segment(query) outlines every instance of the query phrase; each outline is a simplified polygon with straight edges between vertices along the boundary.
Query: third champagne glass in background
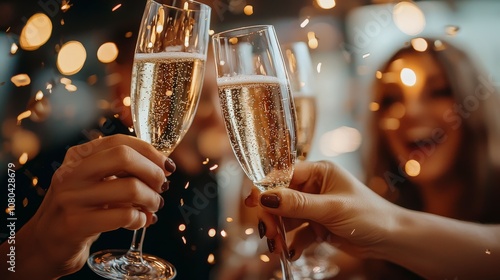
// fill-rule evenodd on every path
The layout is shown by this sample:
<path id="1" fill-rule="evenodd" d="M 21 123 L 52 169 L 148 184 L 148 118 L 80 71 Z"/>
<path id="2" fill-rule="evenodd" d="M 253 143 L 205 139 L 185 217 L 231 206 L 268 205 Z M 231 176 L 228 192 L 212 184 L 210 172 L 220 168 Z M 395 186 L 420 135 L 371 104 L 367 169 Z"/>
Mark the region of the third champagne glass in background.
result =
<path id="1" fill-rule="evenodd" d="M 316 122 L 317 110 L 313 67 L 307 44 L 304 42 L 294 42 L 282 45 L 282 49 L 286 67 L 290 83 L 290 89 L 292 93 L 295 105 L 297 121 L 297 159 L 304 160 L 308 157 L 311 148 L 316 126 Z"/>

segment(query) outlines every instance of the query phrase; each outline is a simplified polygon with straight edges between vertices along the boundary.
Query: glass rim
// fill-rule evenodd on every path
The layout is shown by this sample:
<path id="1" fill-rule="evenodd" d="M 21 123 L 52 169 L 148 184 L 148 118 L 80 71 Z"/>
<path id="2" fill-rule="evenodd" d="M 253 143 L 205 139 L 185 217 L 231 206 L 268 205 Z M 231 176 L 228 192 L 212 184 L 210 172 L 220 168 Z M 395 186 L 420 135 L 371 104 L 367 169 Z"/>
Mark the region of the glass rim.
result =
<path id="1" fill-rule="evenodd" d="M 191 0 L 180 1 L 174 0 L 167 1 L 165 0 L 149 0 L 147 1 L 157 5 L 164 6 L 174 9 L 182 11 L 210 11 L 211 7 L 208 5 L 197 1 Z M 194 9 L 189 7 L 186 9 L 180 5 L 183 3 L 187 3 L 191 4 L 189 5 L 193 4 L 198 6 L 198 9 Z M 176 6 L 171 3 L 180 3 Z M 161 2 L 171 2 L 169 3 L 163 3 Z"/>
<path id="2" fill-rule="evenodd" d="M 219 38 L 234 37 L 238 37 L 246 35 L 248 35 L 256 33 L 260 31 L 269 30 L 273 30 L 274 32 L 274 26 L 272 25 L 268 25 L 263 24 L 259 25 L 254 25 L 239 27 L 223 31 L 217 33 L 212 35 L 213 40 L 218 40 Z M 246 31 L 243 34 L 242 31 Z M 252 31 L 249 30 L 254 30 Z"/>

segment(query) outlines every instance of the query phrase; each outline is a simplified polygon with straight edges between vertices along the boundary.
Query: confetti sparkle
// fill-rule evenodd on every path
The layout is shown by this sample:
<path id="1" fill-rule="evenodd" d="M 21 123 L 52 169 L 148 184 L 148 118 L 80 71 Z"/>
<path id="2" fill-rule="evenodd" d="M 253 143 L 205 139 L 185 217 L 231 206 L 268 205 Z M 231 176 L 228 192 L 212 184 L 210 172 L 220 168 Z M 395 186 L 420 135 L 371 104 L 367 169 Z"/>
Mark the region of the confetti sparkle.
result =
<path id="1" fill-rule="evenodd" d="M 187 182 L 184 188 L 184 189 L 188 189 L 190 182 Z"/>
<path id="2" fill-rule="evenodd" d="M 216 164 L 211 167 L 210 168 L 211 172 L 212 171 L 218 168 L 218 165 Z"/>
<path id="3" fill-rule="evenodd" d="M 488 249 L 487 248 L 485 252 L 487 255 L 491 255 L 491 251 Z"/>
<path id="4" fill-rule="evenodd" d="M 112 8 L 112 12 L 116 11 L 118 9 L 123 5 L 121 4 L 120 4 L 116 5 L 116 6 Z"/>

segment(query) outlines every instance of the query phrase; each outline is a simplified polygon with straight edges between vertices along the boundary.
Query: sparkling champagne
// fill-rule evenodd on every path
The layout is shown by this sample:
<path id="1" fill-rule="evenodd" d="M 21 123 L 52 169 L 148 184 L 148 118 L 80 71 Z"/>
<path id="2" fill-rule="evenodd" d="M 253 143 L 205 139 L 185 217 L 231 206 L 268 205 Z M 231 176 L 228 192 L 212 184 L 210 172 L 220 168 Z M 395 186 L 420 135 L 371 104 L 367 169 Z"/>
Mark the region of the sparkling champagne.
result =
<path id="1" fill-rule="evenodd" d="M 292 138 L 295 129 L 293 122 L 287 119 L 286 109 L 290 107 L 285 103 L 291 100 L 283 100 L 281 96 L 290 96 L 286 94 L 281 95 L 280 92 L 288 91 L 286 83 L 274 77 L 260 76 L 238 76 L 218 79 L 219 93 L 223 115 L 231 144 L 236 156 L 247 175 L 256 185 L 262 191 L 279 187 L 288 187 L 291 178 L 295 157 Z"/>
<path id="2" fill-rule="evenodd" d="M 199 54 L 178 52 L 168 52 L 164 53 L 135 54 L 132 77 L 132 114 L 137 136 L 150 143 L 157 149 L 167 154 L 171 153 L 187 131 L 193 119 L 201 90 L 204 72 L 205 57 Z"/>
<path id="3" fill-rule="evenodd" d="M 297 94 L 294 98 L 295 108 L 296 106 L 297 126 L 297 158 L 300 160 L 305 160 L 307 157 L 311 147 L 312 141 L 314 135 L 316 123 L 316 100 L 314 96 L 309 96 Z"/>

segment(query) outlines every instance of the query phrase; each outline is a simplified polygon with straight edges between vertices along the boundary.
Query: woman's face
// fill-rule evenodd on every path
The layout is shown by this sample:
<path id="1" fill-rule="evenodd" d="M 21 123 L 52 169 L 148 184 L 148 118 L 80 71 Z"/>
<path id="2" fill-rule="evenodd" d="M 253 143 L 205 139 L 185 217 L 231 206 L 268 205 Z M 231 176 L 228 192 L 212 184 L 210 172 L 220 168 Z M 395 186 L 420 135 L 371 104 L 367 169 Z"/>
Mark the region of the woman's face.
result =
<path id="1" fill-rule="evenodd" d="M 382 134 L 382 138 L 403 170 L 413 182 L 423 184 L 442 179 L 452 171 L 456 157 L 459 152 L 462 136 L 462 129 L 456 126 L 456 122 L 450 123 L 450 119 L 457 117 L 456 106 L 451 87 L 442 67 L 429 53 L 408 53 L 400 56 L 389 65 L 387 71 L 382 74 L 375 101 L 379 104 L 378 119 L 378 124 Z"/>

